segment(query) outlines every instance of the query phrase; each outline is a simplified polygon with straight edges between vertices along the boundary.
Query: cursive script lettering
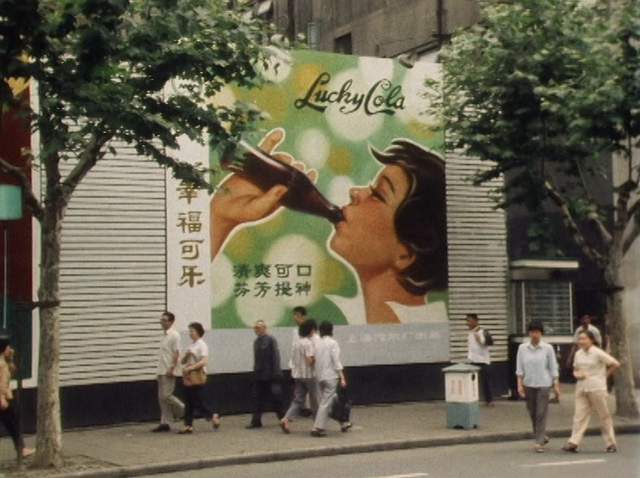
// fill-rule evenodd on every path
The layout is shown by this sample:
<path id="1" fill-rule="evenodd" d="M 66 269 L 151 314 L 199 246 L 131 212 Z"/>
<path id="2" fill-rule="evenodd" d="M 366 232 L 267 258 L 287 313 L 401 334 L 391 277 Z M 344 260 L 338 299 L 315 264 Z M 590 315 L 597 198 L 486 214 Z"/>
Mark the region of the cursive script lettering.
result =
<path id="1" fill-rule="evenodd" d="M 396 111 L 405 109 L 405 98 L 402 94 L 401 85 L 394 86 L 389 79 L 378 80 L 366 93 L 352 91 L 353 83 L 352 79 L 347 80 L 337 89 L 324 88 L 331 83 L 331 75 L 327 72 L 322 72 L 313 82 L 303 97 L 296 100 L 293 105 L 298 109 L 309 108 L 322 113 L 332 104 L 338 105 L 339 111 L 345 115 L 360 111 L 369 116 L 380 114 L 394 115 Z"/>

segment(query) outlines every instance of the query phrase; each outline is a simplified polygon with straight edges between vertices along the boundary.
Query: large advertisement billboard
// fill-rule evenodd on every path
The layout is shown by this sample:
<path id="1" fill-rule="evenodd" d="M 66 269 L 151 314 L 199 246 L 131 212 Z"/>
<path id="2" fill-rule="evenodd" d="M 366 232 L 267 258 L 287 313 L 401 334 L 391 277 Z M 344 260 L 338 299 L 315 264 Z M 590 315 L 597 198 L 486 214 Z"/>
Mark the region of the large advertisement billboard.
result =
<path id="1" fill-rule="evenodd" d="M 185 299 L 195 307 L 187 289 L 200 288 L 201 305 L 209 308 L 210 342 L 219 350 L 219 371 L 241 371 L 250 367 L 250 334 L 256 320 L 264 320 L 280 340 L 285 357 L 293 329 L 292 308 L 303 305 L 316 321 L 329 320 L 338 326 L 336 336 L 342 343 L 345 362 L 350 365 L 384 364 L 447 361 L 449 357 L 445 167 L 442 157 L 443 134 L 432 129 L 432 119 L 425 115 L 424 81 L 439 75 L 436 64 L 419 63 L 410 69 L 393 60 L 300 51 L 277 54 L 277 66 L 267 71 L 271 83 L 249 90 L 228 86 L 212 100 L 223 107 L 241 101 L 253 103 L 263 114 L 257 129 L 246 134 L 237 150 L 211 151 L 209 160 L 218 172 L 213 181 L 217 190 L 205 206 L 203 197 L 200 201 L 198 247 L 209 247 L 208 263 L 195 281 L 177 280 L 170 295 L 176 304 Z M 202 224 L 208 225 L 209 237 L 203 238 Z M 173 263 L 169 248 L 169 267 Z M 197 257 L 202 264 L 204 252 Z"/>

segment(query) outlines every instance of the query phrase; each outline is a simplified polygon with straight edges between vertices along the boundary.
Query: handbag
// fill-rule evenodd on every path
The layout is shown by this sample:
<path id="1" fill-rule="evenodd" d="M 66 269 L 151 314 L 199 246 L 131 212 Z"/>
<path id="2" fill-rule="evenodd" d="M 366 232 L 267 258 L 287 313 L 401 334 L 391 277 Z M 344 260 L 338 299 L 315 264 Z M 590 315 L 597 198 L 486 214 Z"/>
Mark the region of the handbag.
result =
<path id="1" fill-rule="evenodd" d="M 203 367 L 199 369 L 191 371 L 185 375 L 183 375 L 183 385 L 186 387 L 191 387 L 205 385 L 207 377 Z"/>
<path id="2" fill-rule="evenodd" d="M 338 387 L 336 400 L 334 401 L 329 417 L 341 423 L 346 423 L 350 421 L 350 415 L 352 406 L 352 402 L 349 398 L 346 388 Z"/>

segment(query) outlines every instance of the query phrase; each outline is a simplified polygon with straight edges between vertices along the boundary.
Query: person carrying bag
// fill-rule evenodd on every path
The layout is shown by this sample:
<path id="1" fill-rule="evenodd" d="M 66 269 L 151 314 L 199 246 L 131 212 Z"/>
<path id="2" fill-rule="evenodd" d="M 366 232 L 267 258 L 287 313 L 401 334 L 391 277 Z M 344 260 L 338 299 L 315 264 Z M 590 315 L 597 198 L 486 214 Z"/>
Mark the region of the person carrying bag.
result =
<path id="1" fill-rule="evenodd" d="M 183 370 L 183 381 L 185 396 L 185 408 L 184 427 L 178 434 L 190 434 L 194 432 L 193 421 L 195 412 L 197 408 L 202 412 L 204 417 L 210 418 L 215 430 L 219 429 L 220 423 L 218 413 L 213 413 L 203 399 L 204 387 L 207 378 L 205 367 L 208 361 L 208 347 L 202 339 L 204 332 L 204 328 L 200 323 L 194 322 L 189 325 L 189 335 L 193 343 L 187 350 L 181 362 L 184 365 Z"/>

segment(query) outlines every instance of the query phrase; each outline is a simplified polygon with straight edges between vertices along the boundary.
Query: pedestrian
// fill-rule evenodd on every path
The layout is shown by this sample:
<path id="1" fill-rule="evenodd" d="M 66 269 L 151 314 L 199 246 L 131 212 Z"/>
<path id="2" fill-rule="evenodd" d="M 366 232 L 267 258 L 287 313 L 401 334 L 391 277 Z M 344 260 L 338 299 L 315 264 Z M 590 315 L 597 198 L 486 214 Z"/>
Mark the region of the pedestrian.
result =
<path id="1" fill-rule="evenodd" d="M 189 336 L 193 343 L 186 351 L 181 363 L 183 364 L 183 377 L 186 403 L 184 421 L 184 427 L 180 430 L 179 434 L 190 434 L 194 432 L 193 421 L 196 410 L 199 410 L 206 419 L 211 419 L 214 429 L 217 430 L 220 425 L 220 418 L 217 412 L 217 405 L 213 412 L 204 399 L 204 386 L 206 383 L 206 365 L 208 362 L 209 351 L 207 345 L 202 338 L 205 332 L 203 326 L 197 322 L 193 322 L 188 325 Z"/>
<path id="2" fill-rule="evenodd" d="M 574 333 L 573 344 L 568 357 L 567 364 L 567 368 L 570 368 L 572 366 L 575 354 L 579 347 L 577 343 L 580 333 L 584 331 L 588 331 L 592 333 L 596 340 L 598 347 L 602 347 L 603 344 L 601 332 L 596 326 L 592 325 L 592 318 L 589 314 L 585 314 L 580 317 L 579 321 L 580 325 L 576 329 Z"/>
<path id="3" fill-rule="evenodd" d="M 333 324 L 328 321 L 324 321 L 319 325 L 320 338 L 315 347 L 315 365 L 316 379 L 318 383 L 320 402 L 311 436 L 322 437 L 326 436 L 326 423 L 335 401 L 337 397 L 337 386 L 346 387 L 346 381 L 340 359 L 340 348 L 337 342 L 333 338 Z M 341 422 L 341 431 L 346 432 L 351 426 L 351 422 Z"/>
<path id="4" fill-rule="evenodd" d="M 284 416 L 282 398 L 282 374 L 278 344 L 276 339 L 267 333 L 267 324 L 260 319 L 255 325 L 254 329 L 257 337 L 254 342 L 254 372 L 253 395 L 253 410 L 252 419 L 247 429 L 262 428 L 262 415 L 265 403 L 269 400 L 280 422 Z"/>
<path id="5" fill-rule="evenodd" d="M 602 436 L 605 442 L 607 452 L 616 452 L 617 448 L 612 418 L 607 405 L 607 377 L 611 376 L 620 365 L 616 359 L 598 347 L 596 335 L 587 330 L 580 333 L 578 339 L 579 350 L 575 354 L 573 366 L 574 370 L 574 377 L 578 380 L 576 388 L 575 405 L 575 410 L 572 434 L 567 444 L 562 447 L 565 451 L 576 452 L 588 427 L 591 416 L 594 411 L 598 414 Z"/>
<path id="6" fill-rule="evenodd" d="M 14 350 L 6 339 L 0 340 L 0 420 L 11 437 L 17 453 L 21 453 L 22 457 L 27 457 L 34 454 L 35 450 L 30 448 L 26 448 L 19 431 L 19 421 L 18 412 L 11 387 L 11 374 L 15 370 L 14 359 Z"/>
<path id="7" fill-rule="evenodd" d="M 160 343 L 158 358 L 157 375 L 158 398 L 161 414 L 160 424 L 151 431 L 156 432 L 167 432 L 171 430 L 170 423 L 174 420 L 180 419 L 184 413 L 184 405 L 174 394 L 176 380 L 175 371 L 179 361 L 180 355 L 180 345 L 181 341 L 179 333 L 174 329 L 175 317 L 173 313 L 166 311 L 161 316 L 160 323 L 163 330 L 163 334 Z"/>
<path id="8" fill-rule="evenodd" d="M 307 309 L 303 306 L 297 306 L 293 308 L 293 318 L 295 325 L 293 332 L 292 347 L 293 351 L 296 347 L 297 343 L 300 339 L 299 333 L 299 326 L 306 320 L 307 314 Z M 298 413 L 299 416 L 306 417 L 315 416 L 315 412 L 317 408 L 312 411 L 309 394 L 305 394 L 304 401 L 302 407 Z M 317 329 L 317 324 L 313 321 L 316 331 Z M 294 385 L 294 396 L 295 394 L 295 383 Z M 288 367 L 291 368 L 291 362 Z"/>
<path id="9" fill-rule="evenodd" d="M 307 395 L 309 396 L 312 414 L 315 415 L 318 409 L 317 394 L 317 385 L 314 368 L 315 356 L 314 344 L 311 339 L 314 333 L 314 322 L 310 320 L 305 320 L 299 327 L 299 340 L 294 342 L 290 364 L 292 377 L 295 381 L 294 397 L 289 408 L 281 422 L 281 428 L 284 433 L 290 433 L 288 425 L 290 421 L 295 419 L 299 414 L 305 402 Z"/>
<path id="10" fill-rule="evenodd" d="M 546 434 L 547 417 L 551 386 L 553 386 L 556 397 L 560 398 L 559 376 L 557 360 L 553 347 L 541 340 L 544 333 L 544 326 L 539 322 L 531 322 L 528 327 L 530 342 L 521 344 L 518 349 L 517 356 L 517 370 L 516 368 L 518 394 L 525 399 L 532 423 L 535 440 L 534 450 L 538 453 L 544 452 L 544 445 L 548 444 L 549 439 Z"/>
<path id="11" fill-rule="evenodd" d="M 494 407 L 491 383 L 491 375 L 490 364 L 491 364 L 489 348 L 491 344 L 487 343 L 487 335 L 484 329 L 480 326 L 478 314 L 467 314 L 466 319 L 466 323 L 470 330 L 468 337 L 468 360 L 474 365 L 480 367 L 480 383 L 483 391 L 486 407 Z"/>

